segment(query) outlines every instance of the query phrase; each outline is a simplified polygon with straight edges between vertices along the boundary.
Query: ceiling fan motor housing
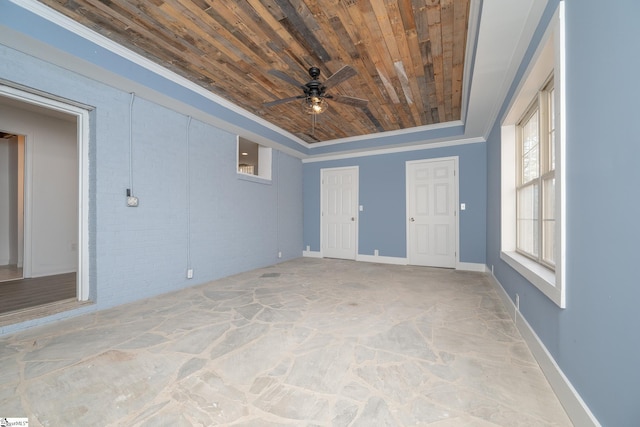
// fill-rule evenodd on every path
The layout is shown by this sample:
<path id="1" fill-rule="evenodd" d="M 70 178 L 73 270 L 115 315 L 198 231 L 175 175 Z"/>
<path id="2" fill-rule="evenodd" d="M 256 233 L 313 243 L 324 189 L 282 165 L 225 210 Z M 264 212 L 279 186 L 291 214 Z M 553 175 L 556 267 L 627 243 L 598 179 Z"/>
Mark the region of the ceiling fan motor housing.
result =
<path id="1" fill-rule="evenodd" d="M 309 74 L 312 80 L 306 83 L 304 91 L 307 97 L 324 97 L 325 88 L 322 84 L 318 79 L 321 72 L 319 68 L 314 66 L 314 67 L 309 68 Z"/>
<path id="2" fill-rule="evenodd" d="M 317 79 L 320 75 L 321 72 L 319 68 L 314 66 L 313 66 L 308 69 L 309 74 L 313 80 L 317 80 Z"/>

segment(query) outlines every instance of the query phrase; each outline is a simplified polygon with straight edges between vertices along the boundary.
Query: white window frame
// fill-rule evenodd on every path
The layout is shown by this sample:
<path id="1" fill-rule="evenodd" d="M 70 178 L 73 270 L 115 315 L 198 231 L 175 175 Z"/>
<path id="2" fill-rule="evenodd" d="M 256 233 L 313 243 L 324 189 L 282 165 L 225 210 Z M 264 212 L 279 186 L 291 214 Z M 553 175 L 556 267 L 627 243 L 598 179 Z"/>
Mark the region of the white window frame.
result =
<path id="1" fill-rule="evenodd" d="M 538 218 L 537 238 L 538 242 L 538 253 L 529 252 L 519 245 L 520 233 L 516 225 L 516 251 L 521 254 L 545 266 L 551 270 L 555 270 L 555 259 L 550 261 L 545 258 L 545 245 L 547 241 L 545 234 L 545 185 L 546 181 L 555 179 L 555 166 L 552 166 L 551 155 L 552 144 L 550 134 L 552 133 L 550 111 L 551 93 L 554 89 L 553 76 L 550 76 L 537 93 L 531 105 L 519 121 L 517 125 L 517 137 L 516 142 L 517 166 L 516 192 L 532 186 L 538 186 L 538 208 L 536 213 Z M 537 147 L 537 175 L 524 182 L 523 159 L 524 154 L 523 127 L 536 113 L 538 122 L 537 130 L 538 136 Z M 516 213 L 519 217 L 519 199 L 516 194 Z"/>
<path id="2" fill-rule="evenodd" d="M 271 182 L 272 178 L 272 150 L 270 147 L 266 147 L 242 137 L 238 136 L 237 138 L 236 157 L 236 171 L 239 178 L 259 182 Z M 249 173 L 241 170 L 240 166 L 241 162 L 240 143 L 241 138 L 247 143 L 258 145 L 258 173 L 256 174 Z"/>
<path id="3" fill-rule="evenodd" d="M 565 121 L 566 115 L 565 100 L 564 1 L 561 1 L 531 61 L 502 121 L 501 140 L 501 259 L 517 271 L 561 308 L 566 308 L 565 265 L 566 251 L 564 234 L 566 229 L 565 188 Z M 532 102 L 548 80 L 553 74 L 555 110 L 555 180 L 555 271 L 544 265 L 516 251 L 516 188 L 518 168 L 517 154 L 518 138 L 518 124 L 530 107 Z"/>

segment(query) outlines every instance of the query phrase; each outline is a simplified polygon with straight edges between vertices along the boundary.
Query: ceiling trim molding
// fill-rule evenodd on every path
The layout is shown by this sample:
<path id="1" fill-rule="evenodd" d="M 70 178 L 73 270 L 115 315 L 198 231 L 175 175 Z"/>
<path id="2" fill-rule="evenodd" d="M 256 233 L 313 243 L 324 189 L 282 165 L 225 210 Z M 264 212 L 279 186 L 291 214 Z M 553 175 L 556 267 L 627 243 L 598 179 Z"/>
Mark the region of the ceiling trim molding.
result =
<path id="1" fill-rule="evenodd" d="M 66 16 L 44 4 L 34 0 L 6 0 L 64 29 L 79 37 L 178 85 L 274 132 L 298 144 L 307 149 L 351 142 L 365 141 L 382 137 L 404 135 L 451 127 L 460 126 L 460 121 L 442 123 L 438 124 L 365 135 L 310 144 L 293 134 L 261 118 L 170 70 L 115 42 Z M 226 126 L 218 120 L 215 124 L 226 130 L 254 140 L 258 139 L 254 133 L 243 134 L 242 130 L 232 123 L 225 121 Z M 75 68 L 71 70 L 92 78 L 96 77 L 85 71 Z M 272 142 L 279 147 L 283 144 L 276 141 Z M 300 158 L 300 153 L 295 155 Z M 124 90 L 128 89 L 118 88 Z"/>
<path id="2" fill-rule="evenodd" d="M 115 42 L 44 4 L 34 0 L 6 0 L 39 17 L 144 69 L 180 86 L 269 130 L 309 150 L 326 146 L 404 135 L 409 135 L 458 126 L 462 124 L 460 120 L 449 122 L 358 136 L 310 144 L 293 134 L 265 120 L 221 97 L 211 92 L 170 70 Z M 290 148 L 280 142 L 269 139 L 269 143 L 254 133 L 248 132 L 234 124 L 223 119 L 217 119 L 214 125 L 220 127 L 224 130 L 255 140 L 260 140 L 270 146 L 284 147 L 286 151 L 293 152 Z M 96 76 L 78 67 L 70 67 L 68 63 L 58 64 L 91 78 Z M 471 77 L 469 73 L 466 85 L 468 92 L 471 85 Z M 481 4 L 483 0 L 472 0 L 473 5 Z M 475 39 L 474 44 L 468 43 L 468 48 L 475 49 Z M 167 103 L 150 96 L 154 102 Z M 298 157 L 304 157 L 303 153 L 291 153 Z M 132 88 L 117 87 L 122 90 L 132 91 Z M 117 75 L 122 78 L 128 80 L 127 76 Z M 46 59 L 56 63 L 52 58 Z M 204 111 L 208 116 L 212 114 Z M 474 13 L 479 15 L 479 10 Z M 140 83 L 134 82 L 136 86 Z M 423 139 L 423 135 L 418 138 Z"/>
<path id="3" fill-rule="evenodd" d="M 308 149 L 311 144 L 261 118 L 223 98 L 211 92 L 170 70 L 117 43 L 86 27 L 45 5 L 34 0 L 7 0 L 10 2 L 92 43 L 122 58 L 207 99 L 212 102 L 285 137 Z M 231 129 L 237 130 L 237 126 L 230 123 Z"/>
<path id="4" fill-rule="evenodd" d="M 65 50 L 65 46 L 51 45 L 40 36 L 32 35 L 27 31 L 23 32 L 24 39 L 30 37 L 41 45 L 37 50 L 42 53 L 44 46 L 54 46 L 40 58 L 62 67 L 129 92 L 143 86 L 148 99 L 170 108 L 176 108 L 225 131 L 251 139 L 258 143 L 276 148 L 301 159 L 332 158 L 431 148 L 444 144 L 456 145 L 464 141 L 486 140 L 504 103 L 523 57 L 527 50 L 548 0 L 490 0 L 471 0 L 470 20 L 464 74 L 462 119 L 457 121 L 327 141 L 311 144 L 154 62 L 80 24 L 36 0 L 1 0 L 8 2 L 97 47 L 146 73 L 150 73 L 186 92 L 177 96 L 158 87 L 147 86 L 140 76 L 123 74 L 116 64 L 113 68 L 101 63 L 98 55 L 94 60 L 75 54 L 73 50 Z M 2 43 L 20 50 L 32 48 L 28 43 L 26 47 L 10 38 Z M 447 137 L 442 134 L 457 126 L 463 129 L 462 133 L 450 132 Z M 189 104 L 189 94 L 200 98 L 199 103 Z M 377 142 L 379 149 L 368 146 L 367 141 Z M 75 61 L 65 62 L 71 55 Z"/>
<path id="5" fill-rule="evenodd" d="M 531 4 L 526 14 L 527 18 L 525 21 L 521 31 L 517 38 L 518 42 L 509 59 L 508 64 L 505 70 L 503 79 L 496 98 L 497 102 L 494 104 L 493 109 L 486 122 L 486 126 L 482 134 L 485 139 L 488 137 L 494 125 L 498 119 L 498 115 L 504 104 L 525 55 L 530 46 L 547 4 L 549 0 L 531 0 Z M 497 13 L 493 13 L 492 16 L 497 16 Z"/>
<path id="6" fill-rule="evenodd" d="M 411 145 L 399 146 L 374 150 L 362 151 L 329 155 L 322 155 L 309 157 L 301 159 L 303 163 L 311 163 L 345 159 L 378 155 L 383 155 L 403 152 L 418 151 L 439 148 L 478 143 L 485 143 L 487 139 L 480 137 L 472 137 L 474 138 L 469 138 L 454 140 L 444 140 Z"/>
<path id="7" fill-rule="evenodd" d="M 404 129 L 387 131 L 378 133 L 345 138 L 337 139 L 316 143 L 310 146 L 311 150 L 318 148 L 339 144 L 369 140 L 380 138 L 384 138 L 426 132 L 455 127 L 463 126 L 464 124 L 461 120 L 447 122 L 421 126 Z"/>
<path id="8" fill-rule="evenodd" d="M 461 112 L 460 121 L 465 122 L 468 111 L 470 91 L 476 55 L 483 0 L 470 0 L 469 11 L 469 16 L 467 34 L 467 41 L 466 46 L 463 73 L 463 80 Z"/>

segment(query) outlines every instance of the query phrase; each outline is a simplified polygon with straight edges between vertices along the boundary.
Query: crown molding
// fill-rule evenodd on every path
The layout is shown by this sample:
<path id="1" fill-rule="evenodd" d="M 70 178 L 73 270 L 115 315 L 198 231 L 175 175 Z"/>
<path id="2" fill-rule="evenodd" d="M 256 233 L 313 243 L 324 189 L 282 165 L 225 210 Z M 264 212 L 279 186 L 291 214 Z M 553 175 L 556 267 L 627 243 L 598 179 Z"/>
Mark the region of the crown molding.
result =
<path id="1" fill-rule="evenodd" d="M 417 151 L 431 149 L 486 142 L 485 138 L 479 137 L 451 140 L 443 140 L 431 142 L 426 142 L 419 144 L 389 147 L 364 151 L 356 151 L 348 153 L 343 153 L 332 155 L 313 156 L 302 159 L 302 163 L 311 163 L 328 161 L 345 159 L 397 153 L 404 152 Z"/>
<path id="2" fill-rule="evenodd" d="M 115 42 L 45 5 L 34 0 L 7 0 L 10 2 L 96 45 L 124 59 L 203 97 L 214 103 L 254 122 L 291 140 L 308 149 L 311 145 L 298 137 L 282 129 L 227 100 L 211 92 L 170 70 Z M 237 131 L 237 126 L 230 124 L 232 128 Z"/>

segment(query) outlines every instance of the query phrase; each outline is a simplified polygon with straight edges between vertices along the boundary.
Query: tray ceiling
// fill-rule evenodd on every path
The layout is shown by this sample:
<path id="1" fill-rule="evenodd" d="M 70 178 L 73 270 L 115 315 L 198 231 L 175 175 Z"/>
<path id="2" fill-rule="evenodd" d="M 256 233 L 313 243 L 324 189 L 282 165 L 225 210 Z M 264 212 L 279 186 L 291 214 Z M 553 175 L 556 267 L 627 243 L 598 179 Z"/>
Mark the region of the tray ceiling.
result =
<path id="1" fill-rule="evenodd" d="M 104 36 L 177 73 L 217 95 L 310 143 L 367 135 L 453 121 L 461 119 L 463 74 L 469 15 L 469 0 L 137 0 L 40 0 L 45 4 Z M 301 94 L 302 90 L 274 75 L 281 71 L 303 84 L 309 80 L 308 69 L 314 65 L 320 68 L 322 82 L 345 65 L 353 66 L 357 74 L 328 90 L 329 94 L 369 99 L 366 108 L 354 107 L 329 100 L 329 109 L 318 116 L 313 128 L 311 116 L 305 113 L 299 100 L 265 108 L 264 103 Z"/>

